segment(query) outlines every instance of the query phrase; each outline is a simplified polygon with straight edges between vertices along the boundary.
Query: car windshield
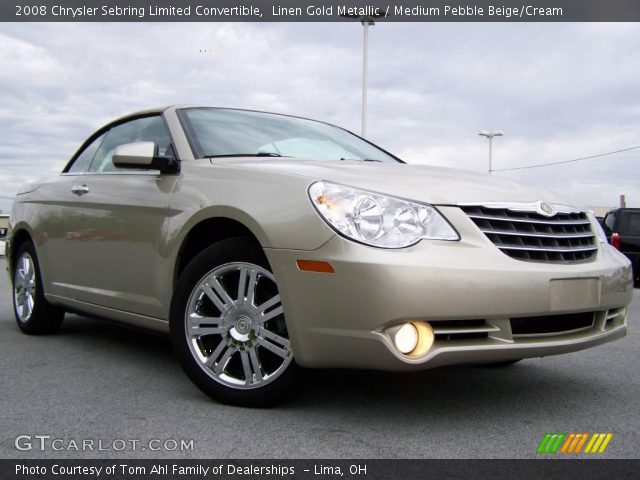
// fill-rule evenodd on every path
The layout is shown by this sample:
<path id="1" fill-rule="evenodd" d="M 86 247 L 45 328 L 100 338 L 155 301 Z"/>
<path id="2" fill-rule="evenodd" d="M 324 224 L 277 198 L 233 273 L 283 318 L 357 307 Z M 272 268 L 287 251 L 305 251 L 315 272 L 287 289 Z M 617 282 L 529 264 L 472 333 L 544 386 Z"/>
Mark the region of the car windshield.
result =
<path id="1" fill-rule="evenodd" d="M 290 157 L 309 160 L 354 160 L 398 163 L 398 159 L 346 130 L 320 122 L 282 115 L 249 111 L 215 108 L 189 108 L 179 110 L 180 119 L 189 139 L 196 158 L 245 156 L 270 157 Z"/>

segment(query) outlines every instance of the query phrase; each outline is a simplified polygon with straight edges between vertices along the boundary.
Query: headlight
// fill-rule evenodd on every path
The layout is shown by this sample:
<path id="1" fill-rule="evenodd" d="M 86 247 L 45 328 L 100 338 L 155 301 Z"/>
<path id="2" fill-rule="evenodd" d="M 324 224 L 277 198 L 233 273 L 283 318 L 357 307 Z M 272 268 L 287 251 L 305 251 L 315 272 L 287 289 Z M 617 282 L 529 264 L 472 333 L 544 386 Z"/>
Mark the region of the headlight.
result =
<path id="1" fill-rule="evenodd" d="M 308 188 L 310 199 L 322 218 L 334 229 L 347 238 L 372 246 L 386 248 L 401 248 L 413 245 L 423 239 L 460 240 L 456 232 L 434 207 L 384 195 L 319 180 Z"/>

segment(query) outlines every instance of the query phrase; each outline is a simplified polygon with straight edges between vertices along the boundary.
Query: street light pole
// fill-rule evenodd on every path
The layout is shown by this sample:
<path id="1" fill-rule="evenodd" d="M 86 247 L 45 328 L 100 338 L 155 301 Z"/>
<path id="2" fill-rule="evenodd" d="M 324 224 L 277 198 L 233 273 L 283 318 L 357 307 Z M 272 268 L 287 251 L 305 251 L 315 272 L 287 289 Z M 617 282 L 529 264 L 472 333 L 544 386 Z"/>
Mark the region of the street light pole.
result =
<path id="1" fill-rule="evenodd" d="M 345 18 L 358 19 L 363 27 L 363 63 L 362 86 L 362 111 L 361 136 L 365 138 L 367 129 L 367 100 L 368 78 L 368 40 L 369 26 L 375 25 L 375 19 L 385 17 L 385 11 L 381 8 L 376 8 L 374 14 L 361 16 L 350 14 L 342 14 L 341 16 Z"/>
<path id="2" fill-rule="evenodd" d="M 361 134 L 362 138 L 366 136 L 367 120 L 367 97 L 368 79 L 367 75 L 368 71 L 368 35 L 369 25 L 375 25 L 374 21 L 369 17 L 362 17 L 361 22 L 363 26 L 364 33 L 363 42 L 363 65 L 362 88 L 362 113 Z"/>
<path id="3" fill-rule="evenodd" d="M 478 135 L 486 137 L 489 141 L 489 158 L 488 173 L 491 174 L 493 170 L 492 169 L 492 142 L 494 137 L 500 136 L 504 135 L 503 131 L 499 130 L 495 131 L 486 131 L 484 130 L 478 133 Z"/>

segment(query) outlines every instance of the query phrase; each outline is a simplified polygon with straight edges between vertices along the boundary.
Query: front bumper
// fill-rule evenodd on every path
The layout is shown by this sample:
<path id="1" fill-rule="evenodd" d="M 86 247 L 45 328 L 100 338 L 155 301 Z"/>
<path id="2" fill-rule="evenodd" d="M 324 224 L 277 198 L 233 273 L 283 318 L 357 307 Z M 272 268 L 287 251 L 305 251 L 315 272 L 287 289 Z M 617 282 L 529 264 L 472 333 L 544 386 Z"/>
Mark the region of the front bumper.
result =
<path id="1" fill-rule="evenodd" d="M 629 261 L 611 247 L 602 244 L 595 261 L 576 264 L 537 263 L 515 260 L 502 253 L 455 207 L 440 207 L 441 212 L 455 224 L 462 238 L 460 242 L 424 241 L 408 249 L 386 250 L 360 245 L 337 236 L 315 251 L 265 249 L 278 282 L 294 356 L 299 364 L 310 367 L 367 368 L 385 370 L 407 370 L 463 363 L 487 363 L 564 353 L 583 349 L 623 337 L 626 332 L 626 307 L 631 301 L 633 291 Z M 385 329 L 408 321 L 427 321 L 438 333 L 438 325 L 447 325 L 439 331 L 455 331 L 456 322 L 463 326 L 472 323 L 472 330 L 483 330 L 477 325 L 486 325 L 486 332 L 479 335 L 437 335 L 433 347 L 421 358 L 409 358 L 396 350 Z M 583 312 L 594 320 L 590 326 L 536 335 L 522 335 L 512 333 L 512 319 L 554 315 L 561 320 L 563 315 Z M 329 262 L 334 268 L 334 274 L 300 271 L 295 262 L 302 259 Z"/>

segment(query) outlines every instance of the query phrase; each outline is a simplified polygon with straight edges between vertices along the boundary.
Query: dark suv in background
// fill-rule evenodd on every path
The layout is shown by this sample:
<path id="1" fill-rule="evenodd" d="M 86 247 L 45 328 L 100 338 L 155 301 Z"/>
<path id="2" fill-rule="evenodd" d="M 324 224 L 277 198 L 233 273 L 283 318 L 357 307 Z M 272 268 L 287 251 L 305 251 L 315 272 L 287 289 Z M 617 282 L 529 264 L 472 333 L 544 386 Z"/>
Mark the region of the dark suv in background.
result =
<path id="1" fill-rule="evenodd" d="M 632 261 L 635 287 L 640 287 L 640 208 L 620 208 L 608 212 L 605 217 L 603 227 L 610 243 L 628 257 Z"/>

